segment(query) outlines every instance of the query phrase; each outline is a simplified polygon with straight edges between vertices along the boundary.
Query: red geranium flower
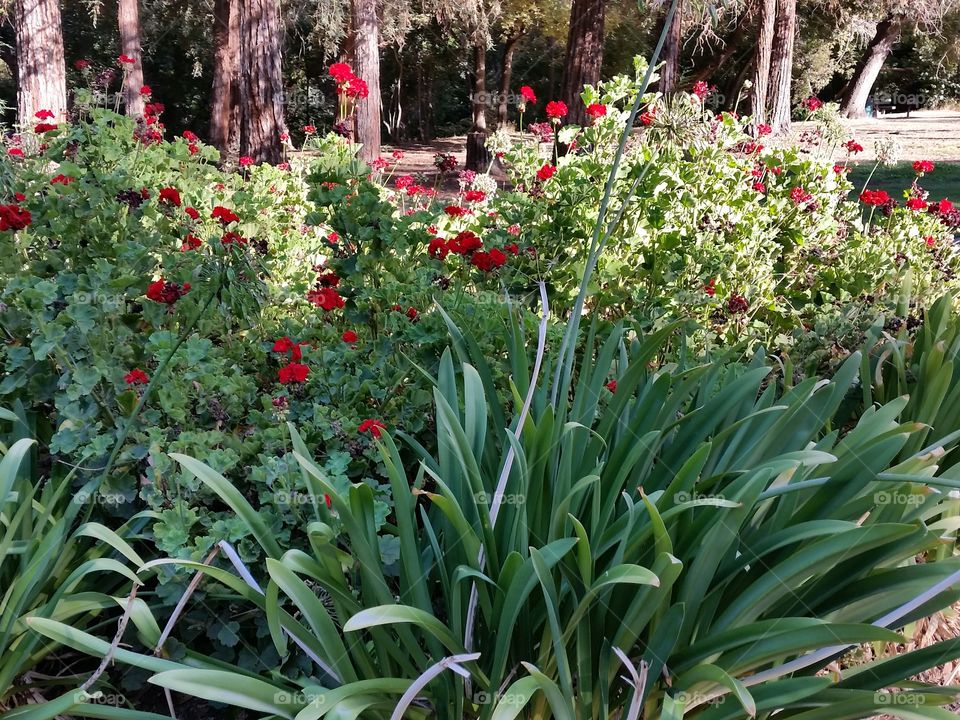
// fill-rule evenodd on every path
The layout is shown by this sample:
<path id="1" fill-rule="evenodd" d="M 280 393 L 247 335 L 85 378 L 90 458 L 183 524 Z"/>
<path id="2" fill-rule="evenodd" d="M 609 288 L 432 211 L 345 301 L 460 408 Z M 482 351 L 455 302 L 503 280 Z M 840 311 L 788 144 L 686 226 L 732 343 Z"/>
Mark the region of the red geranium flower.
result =
<path id="1" fill-rule="evenodd" d="M 538 170 L 536 176 L 539 181 L 544 182 L 551 178 L 555 173 L 557 169 L 553 164 L 546 163 Z"/>
<path id="2" fill-rule="evenodd" d="M 302 128 L 306 134 L 312 134 L 316 132 L 316 127 L 313 125 L 306 125 Z"/>
<path id="3" fill-rule="evenodd" d="M 367 419 L 362 421 L 357 430 L 362 433 L 368 433 L 373 437 L 379 439 L 383 435 L 381 431 L 386 429 L 386 427 L 382 421 L 375 419 Z"/>
<path id="4" fill-rule="evenodd" d="M 552 120 L 558 122 L 564 118 L 565 118 L 568 113 L 568 109 L 566 105 L 563 101 L 551 101 L 547 103 L 545 111 L 547 116 Z"/>
<path id="5" fill-rule="evenodd" d="M 762 137 L 767 135 L 771 133 L 772 129 L 770 125 L 761 123 L 756 126 L 756 132 L 758 137 Z"/>
<path id="6" fill-rule="evenodd" d="M 47 109 L 41 109 L 35 113 L 35 117 L 40 120 L 53 119 L 55 116 L 53 112 Z"/>
<path id="7" fill-rule="evenodd" d="M 29 211 L 14 204 L 9 204 L 5 205 L 0 205 L 0 231 L 11 230 L 17 231 L 28 227 L 32 221 L 32 217 Z"/>
<path id="8" fill-rule="evenodd" d="M 919 176 L 933 171 L 935 167 L 934 163 L 928 160 L 921 160 L 913 162 L 913 169 Z"/>
<path id="9" fill-rule="evenodd" d="M 641 123 L 645 126 L 649 126 L 652 125 L 655 119 L 655 109 L 650 111 L 645 111 L 641 114 L 640 119 Z"/>
<path id="10" fill-rule="evenodd" d="M 75 181 L 76 178 L 70 177 L 72 176 L 67 176 L 61 173 L 51 179 L 50 184 L 52 185 L 61 184 L 66 186 Z"/>
<path id="11" fill-rule="evenodd" d="M 188 234 L 180 248 L 183 251 L 196 250 L 202 246 L 202 240 L 192 234 Z"/>
<path id="12" fill-rule="evenodd" d="M 513 236 L 518 236 L 521 232 L 521 228 L 519 224 L 511 224 L 507 229 L 507 233 Z"/>
<path id="13" fill-rule="evenodd" d="M 182 285 L 160 278 L 149 285 L 146 293 L 146 297 L 151 300 L 158 303 L 167 305 L 171 307 L 190 290 L 190 283 L 185 283 Z"/>
<path id="14" fill-rule="evenodd" d="M 118 58 L 118 62 L 122 65 L 127 65 L 135 63 L 135 59 L 125 54 L 121 54 Z"/>
<path id="15" fill-rule="evenodd" d="M 520 92 L 521 96 L 525 102 L 532 104 L 537 104 L 537 98 L 532 88 L 527 85 L 525 85 L 520 88 Z"/>
<path id="16" fill-rule="evenodd" d="M 941 214 L 947 214 L 953 212 L 955 208 L 954 204 L 948 199 L 944 198 L 938 202 L 936 207 L 937 211 Z"/>
<path id="17" fill-rule="evenodd" d="M 927 209 L 928 205 L 927 201 L 921 198 L 915 197 L 910 197 L 906 202 L 906 206 L 910 209 L 916 211 Z"/>
<path id="18" fill-rule="evenodd" d="M 330 271 L 320 275 L 317 279 L 317 281 L 321 286 L 330 287 L 337 287 L 341 281 L 335 271 Z"/>
<path id="19" fill-rule="evenodd" d="M 703 285 L 703 290 L 705 294 L 711 297 L 715 296 L 716 292 L 715 285 L 715 278 L 710 278 L 707 283 Z"/>
<path id="20" fill-rule="evenodd" d="M 140 89 L 140 94 L 143 96 L 148 96 L 152 95 L 152 88 L 148 85 L 143 85 Z"/>
<path id="21" fill-rule="evenodd" d="M 406 310 L 406 315 L 411 321 L 415 321 L 418 317 L 419 314 L 415 307 L 408 307 L 407 312 Z"/>
<path id="22" fill-rule="evenodd" d="M 519 246 L 515 243 L 510 243 L 503 246 L 503 249 L 508 252 L 515 256 L 519 254 Z"/>
<path id="23" fill-rule="evenodd" d="M 219 205 L 214 207 L 211 216 L 214 219 L 220 220 L 221 223 L 226 224 L 233 222 L 237 222 L 240 218 L 231 210 Z"/>
<path id="24" fill-rule="evenodd" d="M 471 231 L 462 231 L 447 243 L 447 250 L 456 254 L 465 255 L 481 249 L 483 244 L 481 238 Z"/>
<path id="25" fill-rule="evenodd" d="M 432 259 L 433 258 L 441 260 L 445 259 L 449 252 L 449 249 L 444 239 L 436 237 L 431 239 L 428 245 L 428 253 Z"/>
<path id="26" fill-rule="evenodd" d="M 444 208 L 444 213 L 451 217 L 462 217 L 466 215 L 470 214 L 470 209 L 455 205 L 450 205 Z"/>
<path id="27" fill-rule="evenodd" d="M 808 202 L 813 198 L 812 194 L 801 187 L 794 187 L 791 191 L 791 198 L 795 204 L 799 205 Z"/>
<path id="28" fill-rule="evenodd" d="M 617 388 L 617 380 L 614 379 L 608 382 L 605 386 L 611 393 L 615 393 Z"/>
<path id="29" fill-rule="evenodd" d="M 189 142 L 194 143 L 199 140 L 198 136 L 190 130 L 186 130 L 182 133 L 182 137 Z"/>
<path id="30" fill-rule="evenodd" d="M 79 71 L 82 71 L 90 66 L 90 62 L 84 59 L 77 59 L 73 64 L 74 68 Z"/>
<path id="31" fill-rule="evenodd" d="M 48 123 L 42 122 L 37 124 L 34 128 L 34 132 L 38 134 L 43 134 L 54 131 L 58 129 L 58 125 L 54 123 Z"/>
<path id="32" fill-rule="evenodd" d="M 184 211 L 191 219 L 195 220 L 199 220 L 200 216 L 199 212 L 195 208 L 191 207 L 185 207 Z"/>
<path id="33" fill-rule="evenodd" d="M 8 155 L 18 157 L 22 157 L 24 154 L 22 149 L 14 147 L 8 149 Z"/>
<path id="34" fill-rule="evenodd" d="M 146 384 L 150 381 L 148 375 L 142 370 L 138 368 L 134 368 L 124 376 L 124 380 L 127 385 L 139 385 Z"/>
<path id="35" fill-rule="evenodd" d="M 346 82 L 353 77 L 353 71 L 349 64 L 339 62 L 331 64 L 328 70 L 330 76 L 339 84 Z"/>
<path id="36" fill-rule="evenodd" d="M 305 381 L 310 371 L 309 367 L 300 363 L 293 362 L 279 369 L 278 376 L 279 382 L 283 384 L 300 383 Z"/>
<path id="37" fill-rule="evenodd" d="M 238 160 L 239 166 L 244 167 L 250 166 L 254 164 L 254 159 L 250 156 L 240 156 Z"/>
<path id="38" fill-rule="evenodd" d="M 486 193 L 480 190 L 471 189 L 465 192 L 464 195 L 464 199 L 468 202 L 483 202 L 486 198 Z"/>
<path id="39" fill-rule="evenodd" d="M 224 245 L 229 245 L 234 243 L 245 244 L 247 243 L 247 239 L 238 233 L 233 231 L 228 231 L 221 236 L 221 243 Z"/>
<path id="40" fill-rule="evenodd" d="M 346 305 L 344 300 L 335 289 L 328 287 L 321 288 L 312 290 L 307 293 L 307 299 L 316 306 L 321 308 L 326 311 L 330 311 L 343 308 Z"/>
<path id="41" fill-rule="evenodd" d="M 604 104 L 592 103 L 586 109 L 586 115 L 595 120 L 599 119 L 607 114 L 607 108 Z"/>
<path id="42" fill-rule="evenodd" d="M 710 92 L 710 88 L 707 82 L 701 80 L 695 83 L 692 88 L 692 93 L 701 100 L 707 97 Z"/>
<path id="43" fill-rule="evenodd" d="M 851 154 L 861 153 L 864 149 L 862 145 L 854 139 L 847 140 L 843 145 Z"/>
<path id="44" fill-rule="evenodd" d="M 339 240 L 339 236 L 336 231 L 332 231 L 326 237 L 327 241 L 332 244 L 336 244 Z"/>
<path id="45" fill-rule="evenodd" d="M 808 111 L 813 112 L 819 109 L 823 106 L 823 102 L 815 96 L 810 96 L 802 102 L 803 105 Z"/>
<path id="46" fill-rule="evenodd" d="M 182 204 L 180 195 L 177 189 L 173 187 L 164 187 L 159 192 L 158 198 L 160 202 L 170 205 L 178 207 Z"/>
<path id="47" fill-rule="evenodd" d="M 354 343 L 358 341 L 358 337 L 357 333 L 351 330 L 348 330 L 343 333 L 341 337 L 344 342 L 349 343 Z"/>
<path id="48" fill-rule="evenodd" d="M 860 194 L 860 199 L 865 205 L 872 206 L 877 206 L 884 205 L 890 202 L 891 198 L 887 192 L 883 190 L 872 190 L 866 189 Z"/>
<path id="49" fill-rule="evenodd" d="M 925 242 L 928 247 L 933 247 L 935 244 L 935 238 L 932 236 L 929 236 L 925 237 Z"/>

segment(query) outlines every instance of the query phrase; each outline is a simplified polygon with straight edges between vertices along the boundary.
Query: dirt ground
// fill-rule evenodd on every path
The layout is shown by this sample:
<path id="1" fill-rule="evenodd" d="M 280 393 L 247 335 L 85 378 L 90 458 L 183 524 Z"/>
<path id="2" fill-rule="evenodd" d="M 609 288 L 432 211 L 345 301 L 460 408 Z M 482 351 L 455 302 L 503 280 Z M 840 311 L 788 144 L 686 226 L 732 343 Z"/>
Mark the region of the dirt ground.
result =
<path id="1" fill-rule="evenodd" d="M 875 160 L 874 142 L 885 136 L 895 139 L 902 148 L 901 157 L 946 162 L 960 162 L 960 112 L 952 111 L 924 111 L 911 112 L 910 118 L 903 114 L 857 120 L 843 121 L 850 131 L 850 135 L 864 146 L 864 152 L 857 155 L 857 159 L 867 161 Z M 794 136 L 798 136 L 809 123 L 795 123 Z M 841 158 L 846 152 L 841 150 L 838 154 Z"/>
<path id="2" fill-rule="evenodd" d="M 921 158 L 942 162 L 960 162 L 960 111 L 917 111 L 909 117 L 902 115 L 889 115 L 879 118 L 844 121 L 850 132 L 864 147 L 864 152 L 857 156 L 858 162 L 875 160 L 874 141 L 885 136 L 896 138 L 902 149 L 901 156 L 905 158 Z M 385 158 L 396 148 L 405 152 L 396 173 L 403 174 L 424 175 L 431 185 L 436 177 L 436 169 L 433 164 L 435 153 L 453 154 L 458 160 L 458 167 L 462 168 L 465 160 L 465 136 L 454 136 L 435 140 L 430 143 L 409 143 L 397 146 L 385 146 L 382 153 Z M 808 123 L 794 123 L 794 137 L 799 137 Z M 452 177 L 445 185 L 445 189 L 455 189 L 456 183 Z M 842 157 L 845 151 L 841 150 L 838 156 Z"/>

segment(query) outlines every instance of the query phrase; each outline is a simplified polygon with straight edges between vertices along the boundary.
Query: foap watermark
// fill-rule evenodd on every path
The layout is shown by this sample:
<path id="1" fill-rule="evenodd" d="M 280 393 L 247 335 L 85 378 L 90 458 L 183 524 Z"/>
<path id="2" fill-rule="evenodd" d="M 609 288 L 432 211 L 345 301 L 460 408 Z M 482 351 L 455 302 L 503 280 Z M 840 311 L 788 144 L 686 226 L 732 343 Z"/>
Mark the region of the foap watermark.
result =
<path id="1" fill-rule="evenodd" d="M 282 705 L 302 707 L 309 706 L 319 707 L 326 703 L 326 697 L 325 693 L 317 693 L 302 691 L 295 692 L 279 691 L 273 695 L 273 701 L 277 704 Z"/>
<path id="2" fill-rule="evenodd" d="M 524 494 L 508 494 L 504 493 L 499 499 L 500 504 L 507 505 L 522 505 L 527 501 Z M 490 505 L 493 504 L 495 498 L 493 493 L 489 493 L 482 491 L 474 495 L 475 501 L 480 504 Z"/>
<path id="3" fill-rule="evenodd" d="M 708 494 L 695 491 L 681 491 L 674 494 L 673 498 L 674 504 L 705 500 L 725 500 L 724 496 L 720 494 Z"/>
<path id="4" fill-rule="evenodd" d="M 476 705 L 489 705 L 495 703 L 503 705 L 520 707 L 524 706 L 529 698 L 527 695 L 514 693 L 495 693 L 484 691 L 478 691 L 473 694 L 471 700 Z"/>
<path id="5" fill-rule="evenodd" d="M 901 492 L 879 491 L 873 495 L 874 503 L 878 505 L 903 505 L 908 506 L 919 505 L 925 502 L 927 496 L 919 494 Z"/>
<path id="6" fill-rule="evenodd" d="M 74 700 L 76 704 L 98 705 L 114 707 L 127 707 L 132 705 L 124 695 L 115 693 L 104 693 L 100 691 L 96 691 L 86 692 L 82 690 L 77 690 L 74 695 Z"/>
<path id="7" fill-rule="evenodd" d="M 721 695 L 712 697 L 699 693 L 682 691 L 672 696 L 675 701 L 681 703 L 686 707 L 691 706 L 720 705 L 724 704 L 726 700 L 726 695 Z"/>
<path id="8" fill-rule="evenodd" d="M 85 505 L 89 504 L 111 506 L 118 506 L 128 502 L 127 497 L 120 493 L 115 493 L 99 491 L 91 493 L 87 491 L 81 490 L 74 495 L 73 499 L 73 503 L 77 505 Z"/>
<path id="9" fill-rule="evenodd" d="M 918 694 L 879 691 L 874 694 L 874 701 L 875 705 L 890 706 L 914 706 L 926 704 L 926 699 L 924 695 Z"/>

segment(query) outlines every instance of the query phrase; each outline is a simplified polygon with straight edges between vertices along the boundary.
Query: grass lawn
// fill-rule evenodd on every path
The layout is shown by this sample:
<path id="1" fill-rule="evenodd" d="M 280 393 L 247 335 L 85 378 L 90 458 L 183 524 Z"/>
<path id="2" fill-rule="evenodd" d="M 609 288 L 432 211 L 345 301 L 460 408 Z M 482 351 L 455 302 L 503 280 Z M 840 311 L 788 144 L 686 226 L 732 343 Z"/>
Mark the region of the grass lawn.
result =
<path id="1" fill-rule="evenodd" d="M 935 171 L 922 179 L 921 186 L 930 193 L 930 198 L 936 200 L 946 197 L 960 202 L 960 163 L 951 163 L 941 162 L 936 164 Z M 903 197 L 903 191 L 909 188 L 915 176 L 911 163 L 905 162 L 892 167 L 878 167 L 870 182 L 870 188 L 885 190 L 900 202 Z M 873 163 L 864 163 L 850 172 L 850 177 L 858 194 L 861 191 L 873 167 Z"/>

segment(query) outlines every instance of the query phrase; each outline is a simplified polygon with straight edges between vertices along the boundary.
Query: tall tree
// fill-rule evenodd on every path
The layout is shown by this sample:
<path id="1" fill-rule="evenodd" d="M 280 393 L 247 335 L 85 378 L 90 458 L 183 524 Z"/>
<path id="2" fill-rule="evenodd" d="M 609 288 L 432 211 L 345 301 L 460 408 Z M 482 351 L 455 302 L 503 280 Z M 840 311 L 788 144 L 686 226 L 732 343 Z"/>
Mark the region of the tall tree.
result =
<path id="1" fill-rule="evenodd" d="M 752 117 L 755 124 L 763 124 L 767 122 L 767 100 L 770 84 L 770 76 L 776 18 L 777 0 L 758 0 L 759 20 L 758 40 L 754 64 Z"/>
<path id="2" fill-rule="evenodd" d="M 771 60 L 770 80 L 767 98 L 769 109 L 769 123 L 774 134 L 781 135 L 790 131 L 792 98 L 791 92 L 792 84 L 793 54 L 796 23 L 796 0 L 777 0 Z"/>
<path id="3" fill-rule="evenodd" d="M 580 97 L 584 84 L 595 84 L 599 81 L 603 55 L 604 26 L 605 18 L 604 0 L 572 0 L 561 91 L 562 98 L 569 108 L 568 121 L 583 126 L 587 120 L 583 103 Z"/>
<path id="4" fill-rule="evenodd" d="M 211 100 L 210 133 L 211 144 L 219 150 L 223 159 L 235 154 L 239 139 L 239 33 L 240 29 L 239 14 L 239 0 L 215 0 L 213 10 L 214 67 Z"/>
<path id="5" fill-rule="evenodd" d="M 852 77 L 843 93 L 841 108 L 841 114 L 853 118 L 866 116 L 866 104 L 871 91 L 886 60 L 898 39 L 906 17 L 898 13 L 891 13 L 877 24 L 876 32 L 856 66 Z"/>
<path id="6" fill-rule="evenodd" d="M 256 162 L 278 163 L 282 156 L 281 133 L 287 132 L 284 114 L 284 90 L 282 72 L 283 35 L 277 0 L 241 0 L 239 16 L 240 33 L 239 74 L 240 154 L 251 157 Z"/>
<path id="7" fill-rule="evenodd" d="M 498 95 L 497 117 L 499 126 L 504 127 L 508 125 L 508 106 L 511 95 L 511 87 L 514 55 L 517 46 L 526 30 L 521 27 L 512 29 L 504 38 L 504 49 L 502 61 L 500 87 Z"/>
<path id="8" fill-rule="evenodd" d="M 17 49 L 18 119 L 21 124 L 30 123 L 38 110 L 48 110 L 60 119 L 66 110 L 66 79 L 61 18 L 58 0 L 14 0 L 14 25 Z"/>
<path id="9" fill-rule="evenodd" d="M 671 94 L 676 92 L 679 83 L 680 73 L 679 67 L 680 63 L 680 55 L 682 42 L 683 0 L 677 0 L 675 9 L 672 16 L 670 15 L 671 7 L 668 2 L 664 22 L 670 21 L 662 55 L 662 66 L 659 71 L 659 91 L 664 94 Z"/>
<path id="10" fill-rule="evenodd" d="M 139 0 L 119 0 L 118 15 L 118 22 L 121 45 L 121 53 L 133 59 L 132 63 L 124 64 L 124 72 L 122 93 L 126 115 L 134 117 L 142 117 L 144 113 L 144 102 L 141 92 L 144 82 L 142 63 L 142 57 L 139 9 Z"/>
<path id="11" fill-rule="evenodd" d="M 365 160 L 370 161 L 379 157 L 381 146 L 381 104 L 379 38 L 379 26 L 376 9 L 376 0 L 352 0 L 353 45 L 354 73 L 367 84 L 368 94 L 366 98 L 359 98 L 356 104 L 355 119 L 355 140 L 363 145 L 359 156 Z"/>
<path id="12" fill-rule="evenodd" d="M 486 75 L 486 55 L 487 49 L 485 41 L 476 38 L 473 45 L 474 65 L 474 71 L 471 96 L 472 100 L 472 124 L 467 136 L 466 161 L 466 168 L 477 171 L 484 170 L 489 162 L 489 155 L 485 145 L 487 136 L 486 110 L 487 106 Z"/>

